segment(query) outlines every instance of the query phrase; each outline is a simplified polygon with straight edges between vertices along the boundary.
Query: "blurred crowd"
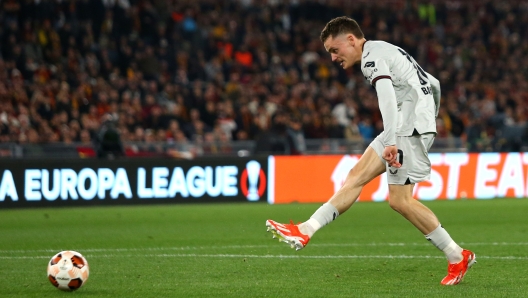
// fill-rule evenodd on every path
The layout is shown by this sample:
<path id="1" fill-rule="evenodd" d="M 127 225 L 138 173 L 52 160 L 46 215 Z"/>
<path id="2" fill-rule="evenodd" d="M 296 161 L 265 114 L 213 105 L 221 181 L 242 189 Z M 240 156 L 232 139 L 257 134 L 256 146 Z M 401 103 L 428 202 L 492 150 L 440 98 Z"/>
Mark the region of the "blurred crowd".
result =
<path id="1" fill-rule="evenodd" d="M 488 0 L 430 1 L 262 0 L 0 0 L 0 142 L 94 144 L 104 122 L 112 121 L 122 141 L 149 144 L 228 143 L 232 140 L 256 140 L 262 150 L 282 150 L 294 154 L 303 151 L 306 139 L 337 138 L 352 140 L 369 140 L 377 135 L 383 127 L 374 90 L 365 81 L 358 67 L 345 71 L 332 63 L 319 38 L 320 31 L 331 18 L 345 14 L 357 20 L 368 39 L 388 41 L 407 50 L 425 70 L 438 78 L 442 85 L 442 105 L 437 123 L 439 137 L 463 140 L 471 151 L 515 150 L 525 141 L 528 107 L 528 2 Z M 211 152 L 230 150 L 222 146 L 208 146 Z"/>

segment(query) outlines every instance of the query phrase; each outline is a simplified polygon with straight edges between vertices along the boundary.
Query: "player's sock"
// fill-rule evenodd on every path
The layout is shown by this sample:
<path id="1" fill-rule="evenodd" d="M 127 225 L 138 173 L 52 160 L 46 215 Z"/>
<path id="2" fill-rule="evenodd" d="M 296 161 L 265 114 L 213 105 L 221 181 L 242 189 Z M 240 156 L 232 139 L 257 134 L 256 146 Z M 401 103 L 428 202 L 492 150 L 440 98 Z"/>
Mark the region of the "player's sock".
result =
<path id="1" fill-rule="evenodd" d="M 425 235 L 426 239 L 428 240 L 435 246 L 440 250 L 444 252 L 447 258 L 450 263 L 458 263 L 463 260 L 462 251 L 463 249 L 457 244 L 453 240 L 445 229 L 440 224 L 437 228 L 427 235 Z"/>
<path id="2" fill-rule="evenodd" d="M 332 221 L 336 219 L 339 215 L 338 211 L 333 205 L 329 203 L 325 203 L 312 215 L 310 219 L 303 223 L 299 225 L 299 229 L 301 233 L 308 235 L 311 238 L 315 232 Z"/>

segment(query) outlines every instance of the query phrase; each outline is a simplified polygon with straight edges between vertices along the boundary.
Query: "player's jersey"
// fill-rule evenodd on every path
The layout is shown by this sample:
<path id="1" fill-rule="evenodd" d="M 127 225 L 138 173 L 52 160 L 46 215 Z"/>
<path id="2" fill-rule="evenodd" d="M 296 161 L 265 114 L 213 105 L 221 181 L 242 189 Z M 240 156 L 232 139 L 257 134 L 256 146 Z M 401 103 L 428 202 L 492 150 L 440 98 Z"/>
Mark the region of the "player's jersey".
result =
<path id="1" fill-rule="evenodd" d="M 415 129 L 420 134 L 431 132 L 436 133 L 435 108 L 435 104 L 430 83 L 427 75 L 411 56 L 402 49 L 389 43 L 382 41 L 366 41 L 364 45 L 361 63 L 361 69 L 365 77 L 371 85 L 375 86 L 376 81 L 383 78 L 390 78 L 396 94 L 398 111 L 397 116 L 397 127 L 395 131 L 397 136 L 411 136 Z"/>

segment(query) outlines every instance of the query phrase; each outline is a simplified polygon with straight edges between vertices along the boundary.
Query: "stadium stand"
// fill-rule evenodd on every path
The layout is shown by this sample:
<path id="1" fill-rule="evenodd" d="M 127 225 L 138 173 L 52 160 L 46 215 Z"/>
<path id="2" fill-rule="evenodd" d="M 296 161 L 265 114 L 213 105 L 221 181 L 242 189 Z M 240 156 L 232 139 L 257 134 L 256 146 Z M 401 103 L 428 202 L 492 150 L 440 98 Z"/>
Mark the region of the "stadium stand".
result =
<path id="1" fill-rule="evenodd" d="M 437 122 L 438 131 L 437 150 L 498 151 L 518 151 L 527 145 L 528 83 L 528 30 L 528 5 L 527 1 L 400 1 L 240 0 L 236 1 L 197 0 L 0 0 L 0 156 L 95 156 L 94 143 L 104 119 L 111 114 L 127 155 L 154 156 L 162 155 L 187 158 L 206 155 L 266 153 L 289 154 L 359 151 L 381 130 L 382 124 L 375 94 L 357 68 L 346 72 L 332 64 L 319 39 L 319 33 L 329 19 L 342 15 L 352 16 L 360 23 L 368 39 L 382 39 L 405 48 L 426 70 L 439 78 L 442 85 L 442 107 Z"/>

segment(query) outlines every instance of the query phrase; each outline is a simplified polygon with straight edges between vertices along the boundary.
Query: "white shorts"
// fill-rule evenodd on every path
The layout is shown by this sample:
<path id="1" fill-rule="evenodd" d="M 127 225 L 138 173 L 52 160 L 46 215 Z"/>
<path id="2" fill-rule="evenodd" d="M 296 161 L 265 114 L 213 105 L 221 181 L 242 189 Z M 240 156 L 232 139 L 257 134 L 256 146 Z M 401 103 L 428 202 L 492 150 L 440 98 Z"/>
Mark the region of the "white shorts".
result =
<path id="1" fill-rule="evenodd" d="M 388 184 L 404 185 L 409 184 L 413 184 L 424 181 L 429 180 L 431 169 L 431 164 L 428 156 L 428 152 L 433 143 L 435 137 L 435 133 L 429 133 L 413 136 L 396 136 L 396 145 L 398 149 L 398 156 L 397 158 L 402 167 L 398 168 L 390 167 L 382 157 L 384 148 L 383 141 L 382 143 L 384 131 L 371 142 L 370 147 L 372 147 L 380 158 L 386 165 Z"/>

